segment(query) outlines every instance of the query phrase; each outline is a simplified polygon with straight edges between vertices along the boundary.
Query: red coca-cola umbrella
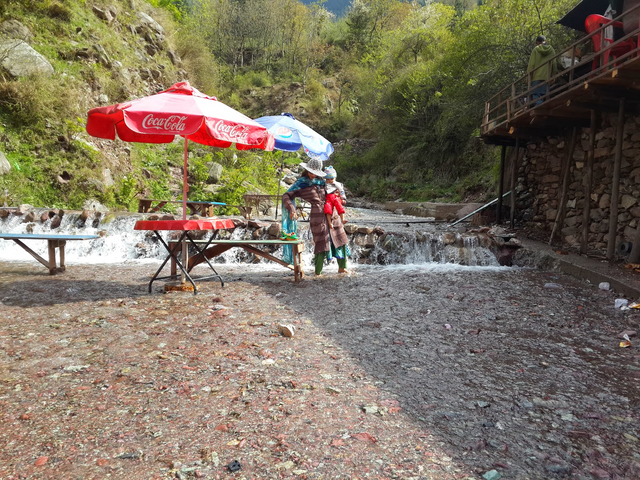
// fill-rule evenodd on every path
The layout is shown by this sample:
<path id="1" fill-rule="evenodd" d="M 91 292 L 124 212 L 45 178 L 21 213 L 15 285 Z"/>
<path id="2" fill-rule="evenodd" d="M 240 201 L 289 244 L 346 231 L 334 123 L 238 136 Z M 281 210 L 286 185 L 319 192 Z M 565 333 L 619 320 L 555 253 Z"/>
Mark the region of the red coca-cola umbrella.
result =
<path id="1" fill-rule="evenodd" d="M 188 82 L 180 82 L 166 90 L 154 95 L 110 106 L 94 108 L 88 112 L 87 131 L 91 136 L 114 140 L 118 136 L 122 141 L 146 143 L 171 143 L 177 134 L 185 138 L 184 154 L 183 219 L 186 219 L 188 183 L 187 178 L 187 149 L 189 140 L 206 145 L 227 148 L 234 144 L 241 150 L 257 148 L 269 151 L 273 149 L 274 139 L 267 129 L 243 114 L 192 87 Z"/>

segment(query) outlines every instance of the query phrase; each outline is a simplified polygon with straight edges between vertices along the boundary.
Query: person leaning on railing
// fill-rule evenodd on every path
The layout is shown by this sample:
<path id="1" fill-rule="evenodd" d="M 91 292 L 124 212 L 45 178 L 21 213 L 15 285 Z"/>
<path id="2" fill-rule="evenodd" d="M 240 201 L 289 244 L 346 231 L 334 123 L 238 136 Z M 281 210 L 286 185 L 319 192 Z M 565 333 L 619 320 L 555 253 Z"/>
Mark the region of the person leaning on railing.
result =
<path id="1" fill-rule="evenodd" d="M 541 35 L 536 38 L 536 45 L 531 54 L 528 66 L 527 72 L 530 77 L 532 90 L 531 94 L 531 101 L 537 105 L 541 104 L 543 100 L 538 99 L 548 93 L 548 84 L 542 85 L 553 76 L 557 75 L 557 61 L 549 62 L 556 54 L 554 49 L 546 41 L 546 37 Z"/>

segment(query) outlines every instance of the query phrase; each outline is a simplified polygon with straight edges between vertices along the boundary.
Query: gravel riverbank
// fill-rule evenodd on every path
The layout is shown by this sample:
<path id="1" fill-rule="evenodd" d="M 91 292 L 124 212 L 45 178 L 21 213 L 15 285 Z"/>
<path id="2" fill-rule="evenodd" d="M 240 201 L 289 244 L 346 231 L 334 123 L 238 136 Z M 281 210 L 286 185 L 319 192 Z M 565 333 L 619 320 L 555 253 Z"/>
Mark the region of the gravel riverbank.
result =
<path id="1" fill-rule="evenodd" d="M 241 466 L 234 478 L 395 479 L 475 479 L 498 474 L 510 479 L 623 479 L 640 478 L 640 421 L 638 417 L 638 387 L 640 356 L 633 336 L 631 348 L 619 348 L 619 332 L 637 328 L 638 312 L 614 310 L 614 295 L 566 276 L 530 270 L 432 265 L 357 268 L 352 276 L 337 276 L 335 264 L 326 268 L 327 275 L 295 283 L 284 269 L 245 265 L 220 265 L 227 284 L 201 283 L 202 294 L 145 292 L 154 265 L 72 265 L 64 275 L 50 277 L 31 265 L 14 264 L 0 282 L 0 478 L 122 478 L 231 478 L 227 465 L 236 459 Z M 282 336 L 276 327 L 284 322 L 297 328 L 292 339 Z"/>

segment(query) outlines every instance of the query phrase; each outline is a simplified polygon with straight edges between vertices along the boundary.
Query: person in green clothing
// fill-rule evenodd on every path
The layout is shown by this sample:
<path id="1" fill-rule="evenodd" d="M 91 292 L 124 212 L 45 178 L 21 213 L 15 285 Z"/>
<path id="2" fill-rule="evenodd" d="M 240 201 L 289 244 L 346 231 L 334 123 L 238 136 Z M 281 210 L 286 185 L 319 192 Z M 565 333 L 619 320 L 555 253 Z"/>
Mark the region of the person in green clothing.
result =
<path id="1" fill-rule="evenodd" d="M 541 85 L 557 74 L 557 60 L 551 61 L 556 55 L 554 48 L 547 44 L 546 37 L 541 35 L 536 38 L 536 45 L 531 54 L 527 71 L 530 76 L 531 82 L 531 87 L 535 89 L 531 93 L 531 101 L 537 105 L 541 104 L 543 100 L 538 100 L 544 95 L 548 94 L 548 84 Z"/>

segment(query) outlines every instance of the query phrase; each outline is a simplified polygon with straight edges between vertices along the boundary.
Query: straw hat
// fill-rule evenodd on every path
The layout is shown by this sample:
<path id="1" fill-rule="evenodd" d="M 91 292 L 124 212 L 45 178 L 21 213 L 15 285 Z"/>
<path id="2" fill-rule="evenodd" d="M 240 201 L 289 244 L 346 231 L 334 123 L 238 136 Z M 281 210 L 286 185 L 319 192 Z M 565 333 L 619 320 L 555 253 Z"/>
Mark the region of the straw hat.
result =
<path id="1" fill-rule="evenodd" d="M 316 176 L 321 177 L 325 177 L 325 173 L 322 169 L 322 161 L 318 159 L 312 158 L 306 163 L 301 163 L 299 166 Z"/>

